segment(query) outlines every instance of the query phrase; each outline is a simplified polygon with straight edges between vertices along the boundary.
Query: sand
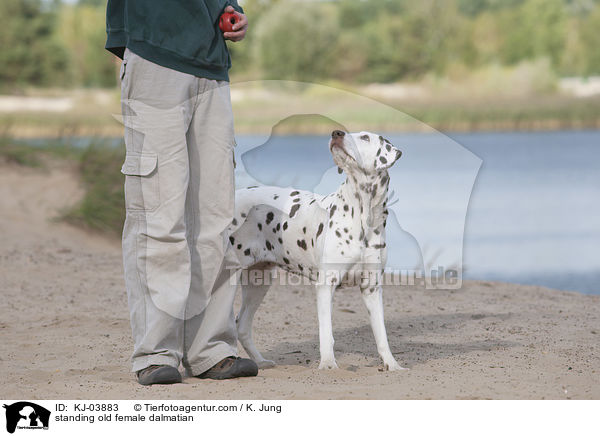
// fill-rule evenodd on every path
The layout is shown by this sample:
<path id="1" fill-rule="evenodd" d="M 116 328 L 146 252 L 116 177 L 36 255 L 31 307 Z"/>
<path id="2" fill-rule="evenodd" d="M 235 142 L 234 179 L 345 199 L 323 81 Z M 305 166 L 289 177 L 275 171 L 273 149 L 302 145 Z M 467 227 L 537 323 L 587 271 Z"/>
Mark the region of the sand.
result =
<path id="1" fill-rule="evenodd" d="M 390 348 L 400 363 L 411 370 L 395 373 L 383 372 L 365 310 L 357 289 L 336 292 L 334 303 L 334 338 L 339 370 L 318 371 L 318 332 L 314 291 L 309 286 L 271 288 L 255 319 L 255 340 L 265 357 L 276 361 L 277 367 L 260 371 L 256 378 L 222 381 L 187 378 L 179 385 L 143 387 L 137 384 L 131 372 L 129 359 L 132 347 L 119 241 L 91 234 L 54 220 L 61 210 L 80 199 L 82 191 L 75 173 L 69 166 L 54 164 L 48 172 L 0 163 L 0 342 L 0 398 L 9 399 L 436 399 L 600 399 L 600 296 L 590 296 L 532 286 L 487 282 L 468 282 L 458 291 L 429 291 L 416 287 L 389 287 L 383 292 Z"/>

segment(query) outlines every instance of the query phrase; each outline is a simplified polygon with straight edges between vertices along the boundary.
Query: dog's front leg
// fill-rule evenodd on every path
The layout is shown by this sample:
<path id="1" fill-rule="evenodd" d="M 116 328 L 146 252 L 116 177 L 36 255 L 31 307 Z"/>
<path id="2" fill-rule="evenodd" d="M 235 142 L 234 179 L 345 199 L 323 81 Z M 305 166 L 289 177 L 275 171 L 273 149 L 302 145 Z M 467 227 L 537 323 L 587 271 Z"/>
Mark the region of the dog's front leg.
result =
<path id="1" fill-rule="evenodd" d="M 400 366 L 395 359 L 392 354 L 389 347 L 384 321 L 384 317 L 382 295 L 382 289 L 380 285 L 372 287 L 362 288 L 361 291 L 363 299 L 369 313 L 371 325 L 379 354 L 383 360 L 384 368 L 391 371 L 407 369 Z"/>
<path id="2" fill-rule="evenodd" d="M 320 362 L 319 369 L 334 369 L 338 368 L 334 356 L 334 340 L 332 332 L 332 301 L 334 285 L 325 284 L 321 284 L 316 286 L 317 298 L 317 303 L 319 330 L 320 348 Z"/>

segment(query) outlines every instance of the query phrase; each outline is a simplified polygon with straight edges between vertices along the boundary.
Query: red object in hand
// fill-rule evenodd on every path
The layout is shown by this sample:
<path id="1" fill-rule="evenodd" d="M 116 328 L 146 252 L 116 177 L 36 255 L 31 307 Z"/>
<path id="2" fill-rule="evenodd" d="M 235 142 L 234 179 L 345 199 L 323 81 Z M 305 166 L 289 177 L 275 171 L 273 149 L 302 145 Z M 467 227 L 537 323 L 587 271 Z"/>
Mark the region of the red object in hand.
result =
<path id="1" fill-rule="evenodd" d="M 220 28 L 222 32 L 232 32 L 233 30 L 233 25 L 237 23 L 239 20 L 238 16 L 234 13 L 228 12 L 226 12 L 221 15 L 219 22 L 219 28 Z"/>

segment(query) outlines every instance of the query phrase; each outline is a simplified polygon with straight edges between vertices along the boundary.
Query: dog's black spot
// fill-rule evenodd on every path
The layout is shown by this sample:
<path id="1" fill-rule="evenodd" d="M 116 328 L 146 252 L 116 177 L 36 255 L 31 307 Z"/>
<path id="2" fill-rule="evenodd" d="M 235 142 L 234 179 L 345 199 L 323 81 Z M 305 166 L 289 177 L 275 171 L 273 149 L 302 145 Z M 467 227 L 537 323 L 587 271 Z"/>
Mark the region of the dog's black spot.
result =
<path id="1" fill-rule="evenodd" d="M 247 187 L 247 189 L 251 189 L 258 188 L 258 186 L 251 186 Z"/>
<path id="2" fill-rule="evenodd" d="M 283 257 L 283 260 L 285 264 L 289 264 L 291 262 L 285 257 Z"/>
<path id="3" fill-rule="evenodd" d="M 382 148 L 378 149 L 376 156 L 378 157 L 380 154 L 382 149 L 380 149 Z"/>
<path id="4" fill-rule="evenodd" d="M 340 234 L 339 230 L 336 230 L 335 232 L 336 236 L 341 238 L 341 232 Z"/>
<path id="5" fill-rule="evenodd" d="M 278 241 L 281 245 L 283 242 L 281 237 L 279 237 L 278 240 Z"/>
<path id="6" fill-rule="evenodd" d="M 334 215 L 335 211 L 337 208 L 337 206 L 335 205 L 333 205 L 330 210 L 330 218 Z"/>
<path id="7" fill-rule="evenodd" d="M 246 213 L 241 213 L 241 217 L 244 218 L 246 218 L 247 214 L 246 216 Z"/>
<path id="8" fill-rule="evenodd" d="M 306 227 L 302 227 L 304 228 L 302 229 L 304 234 L 306 234 Z"/>
<path id="9" fill-rule="evenodd" d="M 244 251 L 244 255 L 249 256 L 250 254 L 250 250 L 249 248 Z"/>
<path id="10" fill-rule="evenodd" d="M 300 202 L 300 198 L 298 197 L 294 199 L 293 202 L 293 203 L 297 203 Z"/>
<path id="11" fill-rule="evenodd" d="M 353 240 L 353 236 L 351 235 L 349 235 L 349 239 L 352 240 Z"/>
<path id="12" fill-rule="evenodd" d="M 377 229 L 375 229 L 374 232 L 374 234 L 379 235 L 380 231 Z"/>
<path id="13" fill-rule="evenodd" d="M 305 240 L 297 240 L 297 243 L 299 247 L 305 250 L 307 250 L 307 245 Z"/>
<path id="14" fill-rule="evenodd" d="M 371 287 L 362 289 L 361 290 L 362 293 L 366 293 L 368 292 L 370 294 L 374 292 L 375 292 L 376 288 L 374 287 Z"/>
<path id="15" fill-rule="evenodd" d="M 348 228 L 345 228 L 343 229 L 345 233 L 348 233 L 349 232 Z"/>
<path id="16" fill-rule="evenodd" d="M 361 227 L 361 229 L 359 237 L 360 240 L 363 240 L 365 236 L 364 232 L 364 228 Z"/>
<path id="17" fill-rule="evenodd" d="M 386 175 L 384 175 L 381 181 L 381 185 L 382 187 L 386 185 L 389 179 L 389 177 L 386 173 Z"/>
<path id="18" fill-rule="evenodd" d="M 351 212 L 351 216 L 354 217 L 354 207 L 352 207 Z"/>
<path id="19" fill-rule="evenodd" d="M 290 193 L 290 196 L 294 196 L 299 194 L 299 191 L 294 191 Z"/>
<path id="20" fill-rule="evenodd" d="M 331 219 L 329 222 L 329 228 L 331 228 L 333 224 L 333 222 Z"/>
<path id="21" fill-rule="evenodd" d="M 257 225 L 258 229 L 262 231 L 262 224 L 261 223 L 257 223 Z"/>
<path id="22" fill-rule="evenodd" d="M 384 138 L 381 136 L 379 136 L 380 143 L 382 146 L 384 142 Z"/>
<path id="23" fill-rule="evenodd" d="M 268 212 L 266 216 L 266 220 L 265 222 L 267 225 L 271 223 L 274 217 L 274 216 L 273 212 Z"/>
<path id="24" fill-rule="evenodd" d="M 272 243 L 271 245 L 270 241 L 266 240 L 266 243 L 265 243 L 267 250 L 271 251 L 273 248 Z"/>
<path id="25" fill-rule="evenodd" d="M 311 246 L 314 247 L 314 239 L 311 238 Z"/>
<path id="26" fill-rule="evenodd" d="M 237 225 L 237 221 L 234 217 L 233 219 L 232 221 L 232 225 L 235 225 L 233 226 Z"/>
<path id="27" fill-rule="evenodd" d="M 230 236 L 229 239 L 231 244 L 234 245 L 235 240 L 233 236 Z"/>
<path id="28" fill-rule="evenodd" d="M 298 267 L 300 271 L 303 271 L 304 268 L 303 267 L 301 264 L 298 264 Z"/>
<path id="29" fill-rule="evenodd" d="M 385 157 L 381 156 L 379 157 L 381 158 L 379 158 L 381 162 L 381 163 L 385 164 L 387 163 L 387 159 Z"/>
<path id="30" fill-rule="evenodd" d="M 274 234 L 275 234 L 277 230 L 276 230 L 275 226 L 272 230 Z"/>
<path id="31" fill-rule="evenodd" d="M 276 230 L 279 231 L 281 226 L 281 225 L 279 222 L 276 227 Z"/>
<path id="32" fill-rule="evenodd" d="M 284 221 L 283 228 L 284 231 L 287 230 L 288 226 L 287 220 L 285 223 Z"/>
<path id="33" fill-rule="evenodd" d="M 300 205 L 298 204 L 294 204 L 296 205 L 293 205 L 290 211 L 289 217 L 292 218 L 296 213 L 300 207 Z"/>
<path id="34" fill-rule="evenodd" d="M 344 206 L 344 211 L 347 212 L 349 211 L 349 207 L 346 203 Z"/>
<path id="35" fill-rule="evenodd" d="M 345 241 L 349 246 L 350 242 L 349 240 L 348 240 Z"/>
<path id="36" fill-rule="evenodd" d="M 314 198 L 309 204 L 309 205 L 314 203 L 316 201 Z"/>
<path id="37" fill-rule="evenodd" d="M 317 231 L 316 237 L 317 239 L 322 232 L 323 230 L 323 223 L 320 223 Z"/>
<path id="38" fill-rule="evenodd" d="M 386 149 L 389 153 L 391 150 L 391 145 L 388 143 L 386 146 Z"/>
<path id="39" fill-rule="evenodd" d="M 279 195 L 275 194 L 273 198 L 275 200 L 277 200 L 279 197 Z"/>

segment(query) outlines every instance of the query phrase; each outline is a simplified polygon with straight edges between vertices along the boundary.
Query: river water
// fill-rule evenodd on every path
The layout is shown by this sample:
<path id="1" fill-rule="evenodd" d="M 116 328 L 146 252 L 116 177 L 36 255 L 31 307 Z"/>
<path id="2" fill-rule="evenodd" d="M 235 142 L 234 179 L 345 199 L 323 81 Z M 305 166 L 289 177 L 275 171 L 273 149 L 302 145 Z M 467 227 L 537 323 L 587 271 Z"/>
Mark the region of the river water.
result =
<path id="1" fill-rule="evenodd" d="M 395 268 L 441 267 L 462 266 L 463 278 L 494 280 L 545 286 L 600 295 L 600 131 L 565 131 L 533 133 L 387 134 L 383 135 L 404 152 L 403 156 L 390 171 L 392 196 L 390 209 L 393 213 L 388 224 L 388 266 Z M 309 189 L 322 193 L 333 192 L 345 176 L 337 174 L 327 147 L 328 136 L 291 136 L 267 137 L 243 135 L 237 138 L 237 186 L 241 187 L 260 183 Z"/>

